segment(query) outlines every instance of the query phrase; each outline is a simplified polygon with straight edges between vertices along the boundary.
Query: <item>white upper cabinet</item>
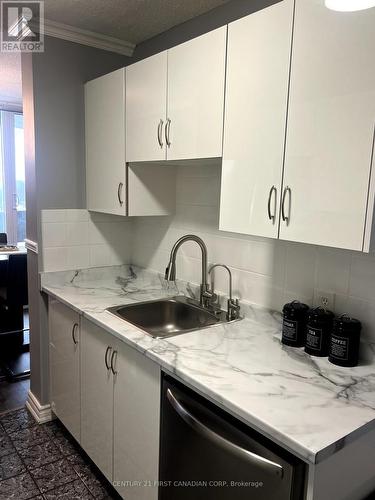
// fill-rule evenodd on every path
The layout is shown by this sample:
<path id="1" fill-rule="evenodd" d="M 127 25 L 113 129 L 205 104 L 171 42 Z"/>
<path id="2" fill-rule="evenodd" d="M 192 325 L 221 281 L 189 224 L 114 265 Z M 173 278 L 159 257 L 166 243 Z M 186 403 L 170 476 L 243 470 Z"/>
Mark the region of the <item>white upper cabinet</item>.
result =
<path id="1" fill-rule="evenodd" d="M 286 0 L 228 25 L 228 38 L 224 133 L 220 217 L 220 229 L 261 236 L 278 238 L 279 210 L 282 176 L 287 107 L 291 43 L 293 16 L 293 0 Z"/>
<path id="2" fill-rule="evenodd" d="M 226 38 L 226 26 L 225 26 L 168 50 L 168 94 L 166 136 L 167 140 L 167 159 L 174 160 L 218 157 L 222 157 L 222 140 L 224 96 Z"/>
<path id="3" fill-rule="evenodd" d="M 91 81 L 85 84 L 85 118 L 86 140 L 86 182 L 87 206 L 88 210 L 103 212 L 119 215 L 126 215 L 126 196 L 125 131 L 125 69 L 121 69 Z"/>
<path id="4" fill-rule="evenodd" d="M 86 178 L 87 206 L 88 210 L 126 216 L 161 216 L 173 212 L 175 204 L 175 178 L 170 169 L 153 166 L 127 166 L 125 156 L 125 135 L 127 129 L 129 146 L 134 155 L 133 160 L 165 158 L 165 146 L 159 147 L 157 131 L 159 123 L 159 139 L 163 141 L 161 119 L 165 118 L 166 104 L 166 56 L 153 58 L 147 66 L 152 72 L 159 63 L 164 64 L 164 70 L 159 73 L 164 78 L 163 91 L 152 93 L 155 78 L 151 79 L 147 78 L 145 68 L 137 72 L 139 78 L 135 78 L 135 72 L 131 69 L 121 69 L 86 83 L 85 88 L 86 156 Z M 130 80 L 130 93 L 128 97 L 130 111 L 126 110 L 125 99 L 126 80 Z M 137 93 L 137 84 L 141 86 L 142 100 Z M 127 128 L 125 123 L 129 111 Z M 147 132 L 152 130 L 152 137 Z"/>
<path id="5" fill-rule="evenodd" d="M 126 158 L 128 162 L 192 159 L 222 157 L 222 136 L 223 126 L 226 38 L 227 27 L 224 26 L 180 45 L 127 67 L 126 72 L 126 127 L 127 149 Z"/>
<path id="6" fill-rule="evenodd" d="M 166 148 L 164 132 L 166 116 L 167 82 L 167 52 L 163 52 L 127 67 L 126 74 L 126 141 L 127 145 L 126 158 L 128 162 L 166 160 Z"/>
<path id="7" fill-rule="evenodd" d="M 284 186 L 286 193 L 284 211 L 289 220 L 281 220 L 280 237 L 289 240 L 357 250 L 368 250 L 367 238 L 373 209 L 372 205 L 368 205 L 368 197 L 375 118 L 375 68 L 373 48 L 375 44 L 375 9 L 353 12 L 335 12 L 326 8 L 323 0 L 297 0 L 296 5 L 288 125 L 287 132 Z M 369 220 L 366 228 L 366 209 L 369 215 Z"/>

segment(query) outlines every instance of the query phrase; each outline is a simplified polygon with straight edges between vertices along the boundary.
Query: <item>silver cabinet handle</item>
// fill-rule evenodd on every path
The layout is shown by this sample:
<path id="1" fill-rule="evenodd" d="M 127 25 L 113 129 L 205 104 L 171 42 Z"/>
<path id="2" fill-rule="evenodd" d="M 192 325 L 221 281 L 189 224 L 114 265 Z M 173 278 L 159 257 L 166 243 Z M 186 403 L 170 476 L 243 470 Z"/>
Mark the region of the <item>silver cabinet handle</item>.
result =
<path id="1" fill-rule="evenodd" d="M 111 367 L 108 363 L 108 354 L 111 352 L 112 348 L 111 346 L 108 346 L 105 352 L 104 361 L 105 361 L 105 365 L 108 371 L 112 368 Z"/>
<path id="2" fill-rule="evenodd" d="M 181 403 L 173 394 L 169 388 L 167 394 L 168 401 L 181 418 L 195 431 L 199 433 L 212 442 L 229 452 L 233 453 L 242 458 L 282 478 L 283 476 L 283 467 L 279 464 L 269 460 L 233 443 L 210 428 L 205 425 L 189 412 L 184 407 Z"/>
<path id="3" fill-rule="evenodd" d="M 277 190 L 275 186 L 273 185 L 270 190 L 269 192 L 268 203 L 268 217 L 270 221 L 271 219 L 273 224 L 274 224 L 276 219 L 276 215 L 277 197 Z M 274 210 L 272 215 L 271 211 L 271 203 L 273 192 L 275 195 L 274 200 Z"/>
<path id="4" fill-rule="evenodd" d="M 76 346 L 78 344 L 78 340 L 76 340 L 75 335 L 76 330 L 79 326 L 78 323 L 74 323 L 72 329 L 72 333 L 71 331 L 73 341 Z"/>
<path id="5" fill-rule="evenodd" d="M 115 364 L 116 364 L 117 358 L 117 350 L 114 350 L 112 353 L 110 363 L 110 365 L 113 375 L 116 375 L 118 373 L 115 369 L 114 363 Z"/>
<path id="6" fill-rule="evenodd" d="M 165 138 L 167 146 L 169 147 L 171 146 L 170 137 L 170 131 L 171 119 L 169 118 L 167 118 L 165 129 Z"/>
<path id="7" fill-rule="evenodd" d="M 162 131 L 164 122 L 161 118 L 158 125 L 157 133 L 158 141 L 160 148 L 163 148 L 162 135 Z"/>
<path id="8" fill-rule="evenodd" d="M 286 186 L 284 189 L 281 207 L 282 213 L 282 218 L 286 223 L 286 225 L 289 225 L 290 219 L 291 199 L 291 190 L 289 186 Z M 285 211 L 285 204 L 287 193 L 288 195 L 289 200 L 288 209 L 288 213 L 286 216 Z"/>
<path id="9" fill-rule="evenodd" d="M 123 205 L 123 201 L 121 196 L 124 184 L 121 181 L 118 185 L 118 192 L 117 190 L 118 200 L 121 207 Z"/>

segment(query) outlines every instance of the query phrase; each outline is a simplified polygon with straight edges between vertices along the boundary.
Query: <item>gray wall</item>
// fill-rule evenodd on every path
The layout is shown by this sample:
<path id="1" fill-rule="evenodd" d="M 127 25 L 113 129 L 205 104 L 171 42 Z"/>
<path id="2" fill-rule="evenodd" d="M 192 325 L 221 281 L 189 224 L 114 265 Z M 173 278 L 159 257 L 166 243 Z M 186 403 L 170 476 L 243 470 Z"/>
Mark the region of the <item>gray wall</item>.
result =
<path id="1" fill-rule="evenodd" d="M 129 63 L 129 59 L 123 56 L 46 36 L 45 52 L 41 54 L 22 54 L 23 98 L 24 104 L 27 223 L 27 238 L 40 244 L 40 210 L 59 208 L 81 208 L 85 206 L 85 166 L 84 129 L 84 96 L 83 83 L 96 77 L 124 66 Z M 39 293 L 39 276 L 40 260 L 36 254 L 28 252 L 28 270 L 30 325 L 31 375 L 31 390 L 41 404 L 49 403 L 48 384 L 48 350 L 47 305 L 45 298 Z"/>

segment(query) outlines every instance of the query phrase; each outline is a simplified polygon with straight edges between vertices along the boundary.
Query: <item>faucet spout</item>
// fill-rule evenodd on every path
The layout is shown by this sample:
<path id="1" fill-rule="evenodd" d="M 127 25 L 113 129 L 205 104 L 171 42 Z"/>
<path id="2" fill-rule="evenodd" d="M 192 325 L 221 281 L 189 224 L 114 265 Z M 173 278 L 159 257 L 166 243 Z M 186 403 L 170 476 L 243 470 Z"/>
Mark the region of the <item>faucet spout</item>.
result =
<path id="1" fill-rule="evenodd" d="M 196 242 L 199 246 L 201 250 L 202 258 L 202 268 L 200 301 L 201 305 L 207 307 L 212 297 L 209 287 L 208 282 L 208 278 L 207 269 L 208 265 L 207 248 L 203 240 L 197 236 L 189 234 L 182 237 L 174 244 L 171 251 L 170 258 L 168 265 L 165 272 L 165 279 L 168 281 L 174 281 L 176 278 L 176 259 L 177 253 L 181 245 L 187 241 L 192 241 Z"/>
<path id="2" fill-rule="evenodd" d="M 165 271 L 165 280 L 168 281 L 175 281 L 176 279 L 176 267 L 175 262 L 173 262 L 170 260 L 167 267 Z"/>

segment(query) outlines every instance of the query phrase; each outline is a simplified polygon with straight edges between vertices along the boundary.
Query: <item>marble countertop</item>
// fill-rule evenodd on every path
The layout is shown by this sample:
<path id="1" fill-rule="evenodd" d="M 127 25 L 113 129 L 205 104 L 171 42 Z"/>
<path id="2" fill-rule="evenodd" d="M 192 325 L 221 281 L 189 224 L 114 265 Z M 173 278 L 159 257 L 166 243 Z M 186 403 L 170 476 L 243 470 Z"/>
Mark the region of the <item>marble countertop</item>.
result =
<path id="1" fill-rule="evenodd" d="M 108 307 L 180 294 L 196 296 L 198 287 L 180 282 L 167 284 L 160 275 L 130 266 L 41 274 L 41 289 L 74 309 L 85 317 L 143 353 L 203 395 L 307 462 L 319 463 L 375 426 L 375 346 L 366 343 L 360 367 L 343 368 L 330 364 L 326 358 L 311 357 L 302 350 L 281 345 L 280 314 L 245 305 L 242 309 L 246 316 L 243 320 L 229 324 L 224 324 L 166 339 L 154 339 L 137 328 L 106 311 Z"/>

